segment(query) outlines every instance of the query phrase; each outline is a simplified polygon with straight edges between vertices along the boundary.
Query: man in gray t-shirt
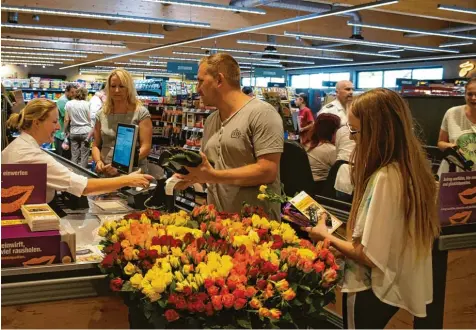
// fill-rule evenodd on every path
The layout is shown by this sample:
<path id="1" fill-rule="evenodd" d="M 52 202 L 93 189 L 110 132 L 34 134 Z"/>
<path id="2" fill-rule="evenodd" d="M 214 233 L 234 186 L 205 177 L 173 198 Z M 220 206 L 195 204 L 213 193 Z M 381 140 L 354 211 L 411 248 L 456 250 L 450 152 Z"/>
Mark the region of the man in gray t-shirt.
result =
<path id="1" fill-rule="evenodd" d="M 250 98 L 240 90 L 240 75 L 238 63 L 229 54 L 216 54 L 205 58 L 201 61 L 198 74 L 198 90 L 205 105 L 218 107 L 218 111 L 209 116 L 205 124 L 204 135 L 202 142 L 202 152 L 203 164 L 196 168 L 189 169 L 190 174 L 184 177 L 186 181 L 180 187 L 196 182 L 208 184 L 208 203 L 215 205 L 219 211 L 239 212 L 244 201 L 252 205 L 263 206 L 265 211 L 270 214 L 273 219 L 279 220 L 280 205 L 257 200 L 260 185 L 268 185 L 275 193 L 280 193 L 279 164 L 284 142 L 284 136 L 282 119 L 273 107 L 267 103 L 254 98 Z"/>

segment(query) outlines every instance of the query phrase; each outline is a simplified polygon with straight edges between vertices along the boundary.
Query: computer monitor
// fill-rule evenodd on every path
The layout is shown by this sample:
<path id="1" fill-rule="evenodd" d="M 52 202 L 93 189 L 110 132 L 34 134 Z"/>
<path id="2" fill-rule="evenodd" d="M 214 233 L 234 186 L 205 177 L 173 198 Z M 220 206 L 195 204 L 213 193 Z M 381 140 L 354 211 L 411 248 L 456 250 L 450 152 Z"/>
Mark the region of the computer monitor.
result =
<path id="1" fill-rule="evenodd" d="M 119 172 L 124 173 L 128 173 L 132 172 L 134 165 L 134 159 L 138 134 L 138 125 L 125 124 L 119 123 L 117 127 L 115 145 L 112 160 L 112 166 L 116 168 Z"/>

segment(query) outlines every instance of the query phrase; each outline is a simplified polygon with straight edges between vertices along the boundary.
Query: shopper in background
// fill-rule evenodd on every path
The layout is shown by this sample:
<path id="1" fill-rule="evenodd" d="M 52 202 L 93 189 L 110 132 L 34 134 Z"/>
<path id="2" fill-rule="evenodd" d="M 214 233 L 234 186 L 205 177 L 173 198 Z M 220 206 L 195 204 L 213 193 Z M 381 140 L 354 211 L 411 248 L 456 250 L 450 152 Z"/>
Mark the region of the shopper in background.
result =
<path id="1" fill-rule="evenodd" d="M 115 69 L 109 74 L 106 85 L 106 100 L 102 108 L 96 115 L 96 121 L 94 131 L 94 138 L 92 150 L 93 159 L 96 163 L 96 172 L 111 176 L 117 175 L 117 169 L 113 168 L 111 164 L 116 136 L 117 123 L 121 123 L 138 125 L 139 129 L 139 166 L 145 174 L 148 170 L 147 165 L 147 157 L 150 153 L 152 142 L 152 123 L 149 112 L 137 98 L 135 88 L 132 77 L 129 72 L 123 69 Z"/>
<path id="2" fill-rule="evenodd" d="M 353 83 L 351 81 L 343 80 L 336 83 L 336 99 L 322 107 L 318 114 L 318 116 L 325 113 L 330 113 L 339 116 L 341 120 L 341 126 L 346 125 L 347 121 L 347 109 L 351 102 L 353 97 L 354 87 Z"/>
<path id="3" fill-rule="evenodd" d="M 65 107 L 65 117 L 64 124 L 65 130 L 69 130 L 70 135 L 69 136 L 72 157 L 71 158 L 72 162 L 78 164 L 84 168 L 88 168 L 88 161 L 90 153 L 90 133 L 92 129 L 89 111 L 89 103 L 86 99 L 88 94 L 88 90 L 82 87 L 76 90 L 74 100 L 68 101 Z"/>
<path id="4" fill-rule="evenodd" d="M 255 96 L 252 88 L 248 86 L 246 86 L 242 88 L 242 92 L 250 97 L 254 97 Z"/>
<path id="5" fill-rule="evenodd" d="M 89 100 L 89 108 L 90 106 L 89 112 L 90 114 L 92 127 L 94 128 L 95 125 L 96 115 L 102 108 L 104 103 L 105 103 L 107 97 L 105 87 L 106 89 L 106 83 L 103 83 L 100 88 L 100 90 L 96 92 L 94 96 Z M 93 135 L 93 133 L 90 134 Z"/>
<path id="6" fill-rule="evenodd" d="M 298 113 L 299 125 L 300 140 L 302 144 L 307 144 L 310 139 L 310 130 L 312 129 L 314 122 L 314 117 L 310 108 L 307 107 L 308 103 L 308 95 L 304 93 L 300 93 L 295 95 L 296 99 L 294 100 L 296 105 L 299 109 Z"/>
<path id="7" fill-rule="evenodd" d="M 257 199 L 259 185 L 266 185 L 276 193 L 281 193 L 279 173 L 280 158 L 284 145 L 284 135 L 282 119 L 273 106 L 256 98 L 251 98 L 242 92 L 240 88 L 240 71 L 238 63 L 231 55 L 219 53 L 202 59 L 199 65 L 197 90 L 206 106 L 215 106 L 219 109 L 209 116 L 205 125 L 202 146 L 202 164 L 196 168 L 188 168 L 190 174 L 185 176 L 177 176 L 185 181 L 179 183 L 178 189 L 182 189 L 196 182 L 208 184 L 208 203 L 216 206 L 219 211 L 240 212 L 243 201 L 255 205 L 263 206 L 265 210 L 269 210 L 273 219 L 279 219 L 280 205 Z M 214 164 L 213 168 L 210 162 Z"/>
<path id="8" fill-rule="evenodd" d="M 337 155 L 336 162 L 330 172 L 330 177 L 335 177 L 334 187 L 336 191 L 336 198 L 343 201 L 348 202 L 352 201 L 353 184 L 352 183 L 350 170 L 351 170 L 349 163 L 351 155 L 355 148 L 355 142 L 351 137 L 351 133 L 347 125 L 341 127 L 337 130 L 335 143 Z"/>
<path id="9" fill-rule="evenodd" d="M 340 126 L 340 119 L 338 116 L 331 114 L 323 114 L 317 118 L 310 132 L 310 141 L 305 146 L 306 151 L 308 156 L 313 178 L 316 184 L 315 194 L 321 194 L 324 188 L 330 170 L 336 161 L 336 148 L 334 144 L 337 130 Z"/>
<path id="10" fill-rule="evenodd" d="M 89 179 L 73 172 L 42 150 L 39 145 L 53 142 L 55 133 L 60 129 L 59 118 L 59 112 L 55 103 L 50 100 L 39 98 L 30 101 L 19 114 L 12 114 L 7 122 L 7 126 L 19 129 L 22 134 L 17 138 L 2 151 L 1 156 L 2 164 L 47 164 L 47 193 L 46 200 L 49 204 L 55 197 L 55 191 L 66 191 L 76 196 L 99 194 L 114 191 L 127 186 L 145 188 L 149 186 L 149 181 L 154 179 L 150 176 L 141 174 L 137 172 L 115 178 Z"/>
<path id="11" fill-rule="evenodd" d="M 432 245 L 439 232 L 439 221 L 436 209 L 436 185 L 422 146 L 413 131 L 413 120 L 407 104 L 399 94 L 388 89 L 378 88 L 365 93 L 352 103 L 349 113 L 349 128 L 356 143 L 352 172 L 355 187 L 354 198 L 348 224 L 348 241 L 329 234 L 323 218 L 315 228 L 304 228 L 314 240 L 328 239 L 333 247 L 347 257 L 342 290 L 344 294 L 344 328 L 383 329 L 400 307 L 417 317 L 426 317 L 426 305 L 433 300 L 432 275 Z"/>
<path id="12" fill-rule="evenodd" d="M 439 135 L 438 147 L 442 152 L 447 148 L 457 147 L 464 157 L 468 160 L 472 160 L 475 164 L 472 170 L 476 170 L 476 76 L 470 79 L 465 87 L 465 98 L 466 104 L 450 108 L 446 113 L 443 119 Z M 439 170 L 438 175 L 449 171 L 449 165 L 447 161 L 443 160 Z"/>
<path id="13" fill-rule="evenodd" d="M 60 129 L 55 133 L 55 137 L 54 141 L 55 145 L 55 153 L 65 158 L 70 159 L 71 157 L 71 151 L 63 149 L 63 143 L 65 142 L 66 134 L 64 128 L 65 106 L 68 101 L 73 99 L 77 88 L 77 86 L 73 84 L 68 84 L 65 89 L 65 93 L 58 99 L 56 103 L 58 108 L 59 114 L 59 119 Z"/>

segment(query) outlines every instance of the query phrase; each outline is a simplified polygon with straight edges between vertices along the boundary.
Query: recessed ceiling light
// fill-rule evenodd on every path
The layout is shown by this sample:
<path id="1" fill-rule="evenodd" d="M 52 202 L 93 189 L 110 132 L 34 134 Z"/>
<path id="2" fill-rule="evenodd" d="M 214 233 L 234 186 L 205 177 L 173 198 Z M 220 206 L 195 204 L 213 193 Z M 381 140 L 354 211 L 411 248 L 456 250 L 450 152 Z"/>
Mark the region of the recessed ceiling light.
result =
<path id="1" fill-rule="evenodd" d="M 160 34 L 140 33 L 136 32 L 132 32 L 109 30 L 89 29 L 58 26 L 27 25 L 25 24 L 1 23 L 1 27 L 6 28 L 24 29 L 35 30 L 51 31 L 58 32 L 69 32 L 89 34 L 113 35 L 118 36 L 137 37 L 146 38 L 160 39 L 164 38 L 164 35 Z"/>
<path id="2" fill-rule="evenodd" d="M 185 6 L 195 7 L 220 10 L 236 12 L 256 14 L 266 14 L 266 11 L 256 8 L 243 7 L 239 6 L 232 6 L 222 5 L 211 3 L 191 1 L 179 0 L 142 0 L 144 1 L 160 3 L 165 4 L 169 4 Z"/>

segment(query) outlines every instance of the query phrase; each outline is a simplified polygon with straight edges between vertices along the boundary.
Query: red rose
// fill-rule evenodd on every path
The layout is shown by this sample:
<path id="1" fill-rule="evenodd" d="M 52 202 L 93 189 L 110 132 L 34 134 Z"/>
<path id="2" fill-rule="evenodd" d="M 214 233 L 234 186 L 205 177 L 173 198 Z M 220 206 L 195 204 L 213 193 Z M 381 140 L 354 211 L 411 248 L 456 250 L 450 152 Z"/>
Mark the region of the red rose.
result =
<path id="1" fill-rule="evenodd" d="M 206 294 L 208 293 L 202 292 L 198 292 L 200 293 L 195 294 L 196 299 L 202 301 L 204 301 L 208 299 L 209 297 L 210 296 Z"/>
<path id="2" fill-rule="evenodd" d="M 168 303 L 172 304 L 176 304 L 176 303 L 178 299 L 178 298 L 177 294 L 173 293 L 169 296 L 168 301 Z"/>
<path id="3" fill-rule="evenodd" d="M 214 310 L 218 311 L 222 309 L 223 308 L 222 297 L 217 295 L 211 297 L 211 300 Z"/>
<path id="4" fill-rule="evenodd" d="M 284 243 L 283 241 L 274 241 L 272 245 L 271 244 L 271 249 L 279 249 L 283 247 Z"/>
<path id="5" fill-rule="evenodd" d="M 207 231 L 207 227 L 206 223 L 202 222 L 200 225 L 200 230 L 205 233 Z"/>
<path id="6" fill-rule="evenodd" d="M 205 314 L 208 316 L 212 316 L 214 313 L 214 308 L 211 302 L 210 302 L 205 305 Z"/>
<path id="7" fill-rule="evenodd" d="M 209 294 L 211 296 L 217 295 L 219 292 L 219 288 L 217 286 L 213 285 L 207 288 L 208 295 Z"/>
<path id="8" fill-rule="evenodd" d="M 212 280 L 208 278 L 204 280 L 204 287 L 207 289 L 215 284 L 216 283 Z"/>
<path id="9" fill-rule="evenodd" d="M 198 301 L 194 303 L 194 307 L 196 311 L 202 313 L 204 312 L 206 308 L 204 303 L 202 302 L 204 301 Z"/>
<path id="10" fill-rule="evenodd" d="M 235 300 L 234 306 L 235 310 L 239 310 L 243 308 L 247 303 L 247 300 L 244 298 L 239 298 Z"/>
<path id="11" fill-rule="evenodd" d="M 330 266 L 332 266 L 335 262 L 335 258 L 333 254 L 332 253 L 328 253 L 327 257 L 326 258 L 326 264 Z"/>
<path id="12" fill-rule="evenodd" d="M 232 291 L 236 289 L 237 281 L 234 280 L 230 278 L 228 278 L 226 283 L 230 290 L 232 290 Z"/>
<path id="13" fill-rule="evenodd" d="M 206 240 L 202 237 L 201 237 L 196 240 L 197 248 L 198 250 L 202 250 L 202 249 L 206 243 Z"/>
<path id="14" fill-rule="evenodd" d="M 169 309 L 165 311 L 165 316 L 168 322 L 172 322 L 178 320 L 180 317 L 178 313 L 173 309 Z"/>
<path id="15" fill-rule="evenodd" d="M 183 243 L 182 242 L 182 241 L 178 239 L 174 239 L 171 244 L 171 247 L 181 247 Z"/>
<path id="16" fill-rule="evenodd" d="M 228 250 L 226 254 L 233 257 L 236 251 L 231 245 L 230 247 L 229 245 Z"/>
<path id="17" fill-rule="evenodd" d="M 154 259 L 158 258 L 158 254 L 157 250 L 148 250 L 147 253 L 150 258 Z"/>
<path id="18" fill-rule="evenodd" d="M 206 244 L 209 246 L 213 246 L 215 242 L 215 239 L 214 238 L 210 236 L 207 240 Z"/>
<path id="19" fill-rule="evenodd" d="M 183 310 L 187 308 L 187 304 L 185 298 L 181 296 L 179 296 L 175 304 L 176 308 L 180 310 Z"/>
<path id="20" fill-rule="evenodd" d="M 259 229 L 258 228 L 257 233 L 259 237 L 259 238 L 263 239 L 266 234 L 268 233 L 268 229 Z"/>
<path id="21" fill-rule="evenodd" d="M 260 290 L 264 290 L 267 286 L 267 281 L 265 280 L 258 280 L 256 285 Z"/>
<path id="22" fill-rule="evenodd" d="M 109 254 L 105 256 L 101 263 L 101 266 L 104 268 L 109 268 L 113 266 L 115 260 L 115 256 L 113 254 Z"/>
<path id="23" fill-rule="evenodd" d="M 191 233 L 187 233 L 184 237 L 183 240 L 186 244 L 190 244 L 192 241 L 193 243 L 194 237 Z"/>
<path id="24" fill-rule="evenodd" d="M 251 268 L 248 273 L 249 277 L 253 278 L 257 277 L 258 273 L 259 273 L 259 269 L 257 268 Z"/>
<path id="25" fill-rule="evenodd" d="M 331 266 L 331 269 L 336 270 L 336 271 L 340 269 L 339 265 L 337 264 L 335 264 Z"/>
<path id="26" fill-rule="evenodd" d="M 257 292 L 257 291 L 254 287 L 250 286 L 249 285 L 246 289 L 246 296 L 247 298 L 251 298 L 255 296 Z"/>
<path id="27" fill-rule="evenodd" d="M 307 259 L 304 263 L 303 268 L 303 272 L 307 274 L 308 273 L 310 273 L 313 269 L 313 265 L 312 261 L 308 260 Z"/>
<path id="28" fill-rule="evenodd" d="M 187 286 L 186 285 L 183 289 L 183 292 L 185 296 L 190 296 L 192 294 L 192 290 L 191 287 Z"/>
<path id="29" fill-rule="evenodd" d="M 233 291 L 233 294 L 236 299 L 243 298 L 243 299 L 246 298 L 246 294 L 245 290 L 237 289 Z"/>
<path id="30" fill-rule="evenodd" d="M 313 266 L 314 270 L 318 273 L 320 273 L 325 270 L 325 265 L 322 261 L 318 261 L 316 262 L 315 262 Z"/>
<path id="31" fill-rule="evenodd" d="M 326 260 L 327 256 L 329 252 L 330 251 L 326 248 L 322 248 L 319 253 L 319 258 L 322 260 Z"/>
<path id="32" fill-rule="evenodd" d="M 221 288 L 220 295 L 230 294 L 229 293 L 229 289 L 227 285 L 225 285 Z"/>
<path id="33" fill-rule="evenodd" d="M 224 307 L 229 309 L 230 308 L 234 306 L 235 298 L 233 294 L 224 294 L 226 295 L 222 295 L 222 302 Z"/>
<path id="34" fill-rule="evenodd" d="M 139 259 L 143 260 L 144 259 L 147 257 L 147 251 L 145 250 L 140 250 L 138 255 Z"/>
<path id="35" fill-rule="evenodd" d="M 154 245 L 159 245 L 159 237 L 155 236 L 154 236 L 151 241 L 151 244 Z"/>
<path id="36" fill-rule="evenodd" d="M 115 278 L 110 281 L 110 289 L 113 291 L 120 291 L 122 287 L 123 283 L 123 280 L 120 278 Z"/>
<path id="37" fill-rule="evenodd" d="M 119 242 L 115 242 L 117 243 L 114 243 L 112 247 L 113 251 L 116 251 L 114 252 L 119 253 L 121 250 L 121 244 Z"/>
<path id="38" fill-rule="evenodd" d="M 218 286 L 223 287 L 225 284 L 225 280 L 222 278 L 217 278 L 215 281 L 215 282 Z"/>
<path id="39" fill-rule="evenodd" d="M 153 265 L 147 260 L 144 260 L 142 263 L 142 267 L 146 270 L 147 270 L 151 269 Z"/>
<path id="40" fill-rule="evenodd" d="M 271 262 L 267 261 L 266 261 L 263 266 L 261 270 L 261 273 L 264 274 L 272 274 L 278 271 L 278 266 L 273 265 Z"/>

